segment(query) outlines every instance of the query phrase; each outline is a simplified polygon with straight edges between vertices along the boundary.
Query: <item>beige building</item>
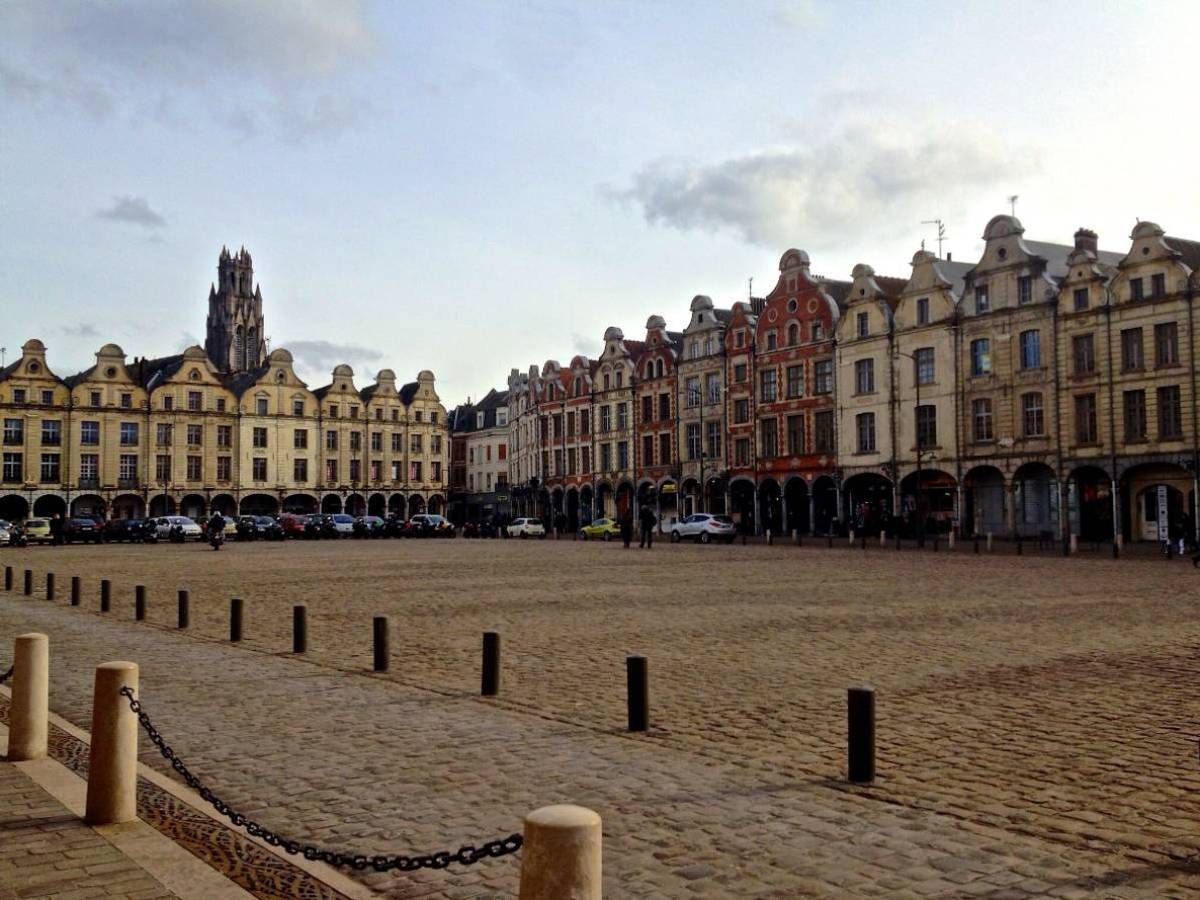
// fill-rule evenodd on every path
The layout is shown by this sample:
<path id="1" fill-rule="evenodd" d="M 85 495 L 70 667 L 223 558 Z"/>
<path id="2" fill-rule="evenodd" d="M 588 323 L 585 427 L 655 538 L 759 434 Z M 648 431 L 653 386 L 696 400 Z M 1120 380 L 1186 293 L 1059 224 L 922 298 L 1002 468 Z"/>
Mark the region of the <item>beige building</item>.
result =
<path id="1" fill-rule="evenodd" d="M 680 463 L 681 517 L 702 511 L 723 512 L 725 508 L 725 490 L 728 480 L 727 450 L 725 437 L 728 433 L 725 344 L 725 331 L 731 317 L 730 311 L 716 308 L 709 296 L 697 295 L 691 300 L 689 321 L 682 333 L 682 353 L 677 364 L 677 388 L 678 430 L 676 438 Z"/>

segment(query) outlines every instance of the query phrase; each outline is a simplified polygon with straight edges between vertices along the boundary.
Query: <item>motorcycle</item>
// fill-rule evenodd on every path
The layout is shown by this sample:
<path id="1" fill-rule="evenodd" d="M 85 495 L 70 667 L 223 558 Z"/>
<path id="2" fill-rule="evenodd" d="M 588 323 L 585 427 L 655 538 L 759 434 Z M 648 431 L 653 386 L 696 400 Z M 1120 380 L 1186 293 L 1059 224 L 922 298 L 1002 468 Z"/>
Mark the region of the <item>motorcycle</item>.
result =
<path id="1" fill-rule="evenodd" d="M 209 538 L 209 542 L 214 551 L 219 551 L 225 539 L 224 530 L 223 529 L 212 529 Z"/>
<path id="2" fill-rule="evenodd" d="M 169 541 L 172 543 L 176 543 L 180 544 L 184 543 L 185 539 L 183 528 L 179 524 L 171 527 L 169 534 Z"/>
<path id="3" fill-rule="evenodd" d="M 19 526 L 14 525 L 10 531 L 9 546 L 15 548 L 23 548 L 27 546 L 27 538 L 24 529 Z"/>

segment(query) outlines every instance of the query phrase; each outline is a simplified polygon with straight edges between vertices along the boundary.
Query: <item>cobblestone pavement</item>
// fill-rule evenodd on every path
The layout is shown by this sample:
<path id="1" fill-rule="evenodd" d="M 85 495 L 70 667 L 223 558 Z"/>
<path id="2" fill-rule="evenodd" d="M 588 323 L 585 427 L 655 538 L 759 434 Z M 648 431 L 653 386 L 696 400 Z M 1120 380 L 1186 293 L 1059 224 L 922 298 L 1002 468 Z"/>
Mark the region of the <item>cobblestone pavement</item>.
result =
<path id="1" fill-rule="evenodd" d="M 0 900 L 44 898 L 128 898 L 134 900 L 176 897 L 156 880 L 68 810 L 12 764 L 0 761 Z"/>
<path id="2" fill-rule="evenodd" d="M 55 649 L 52 707 L 78 724 L 88 725 L 91 665 L 106 658 L 133 658 L 143 665 L 143 698 L 161 728 L 190 765 L 271 827 L 365 852 L 443 849 L 516 830 L 522 813 L 549 802 L 583 802 L 604 816 L 609 896 L 1189 896 L 1200 889 L 1197 737 L 1200 705 L 1190 688 L 1200 645 L 1200 578 L 1186 562 L 1080 559 L 790 547 L 658 547 L 649 554 L 610 544 L 386 541 L 232 546 L 217 554 L 199 546 L 36 549 L 0 553 L 0 564 L 35 569 L 39 595 L 47 568 L 59 575 L 57 603 L 0 594 L 0 649 L 20 630 L 46 630 Z M 518 864 L 510 859 L 415 876 L 367 876 L 368 883 L 396 897 L 469 897 L 511 894 Z M 878 689 L 880 781 L 868 789 L 844 787 L 845 688 L 864 681 Z M 623 734 L 624 655 L 633 650 L 650 657 L 653 730 L 640 738 Z M 504 635 L 505 668 L 501 699 L 477 699 L 480 632 L 493 627 Z M 392 616 L 394 661 L 390 676 L 370 676 L 370 617 Z M 291 606 L 308 604 L 310 651 L 302 661 L 290 655 Z M 247 618 L 244 646 L 225 643 L 229 596 L 245 598 Z M 192 634 L 174 632 L 174 592 L 192 591 Z M 132 623 L 133 582 L 149 587 L 150 626 Z M 71 574 L 85 574 L 83 610 L 64 605 Z M 98 578 L 114 579 L 113 613 L 97 614 Z"/>

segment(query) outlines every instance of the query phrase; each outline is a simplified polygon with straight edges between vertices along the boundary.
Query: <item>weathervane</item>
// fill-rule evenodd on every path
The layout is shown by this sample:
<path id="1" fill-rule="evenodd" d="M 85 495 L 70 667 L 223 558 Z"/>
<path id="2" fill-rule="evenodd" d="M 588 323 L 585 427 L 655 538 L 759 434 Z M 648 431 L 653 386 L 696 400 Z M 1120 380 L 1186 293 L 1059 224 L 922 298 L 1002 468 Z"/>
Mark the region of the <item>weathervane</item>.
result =
<path id="1" fill-rule="evenodd" d="M 938 258 L 942 258 L 943 243 L 946 239 L 946 233 L 944 223 L 939 217 L 931 220 L 923 220 L 921 224 L 935 224 L 937 227 Z M 922 241 L 922 249 L 924 249 L 924 241 Z"/>
<path id="2" fill-rule="evenodd" d="M 1015 209 L 1016 203 L 1020 196 L 1014 194 L 1009 196 L 1008 201 L 1010 203 L 1011 215 L 1015 217 Z"/>

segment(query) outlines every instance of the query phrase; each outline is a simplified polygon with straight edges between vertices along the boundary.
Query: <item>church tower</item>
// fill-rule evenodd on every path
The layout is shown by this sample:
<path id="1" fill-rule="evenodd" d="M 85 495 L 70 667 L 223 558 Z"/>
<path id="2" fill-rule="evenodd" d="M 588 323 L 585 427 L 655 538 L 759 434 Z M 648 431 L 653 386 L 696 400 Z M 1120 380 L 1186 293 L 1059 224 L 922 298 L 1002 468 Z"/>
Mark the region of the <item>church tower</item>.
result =
<path id="1" fill-rule="evenodd" d="M 234 256 L 223 246 L 219 259 L 217 284 L 210 287 L 209 306 L 205 352 L 221 371 L 234 373 L 256 369 L 264 364 L 266 354 L 261 291 L 254 283 L 251 255 L 243 248 Z"/>

